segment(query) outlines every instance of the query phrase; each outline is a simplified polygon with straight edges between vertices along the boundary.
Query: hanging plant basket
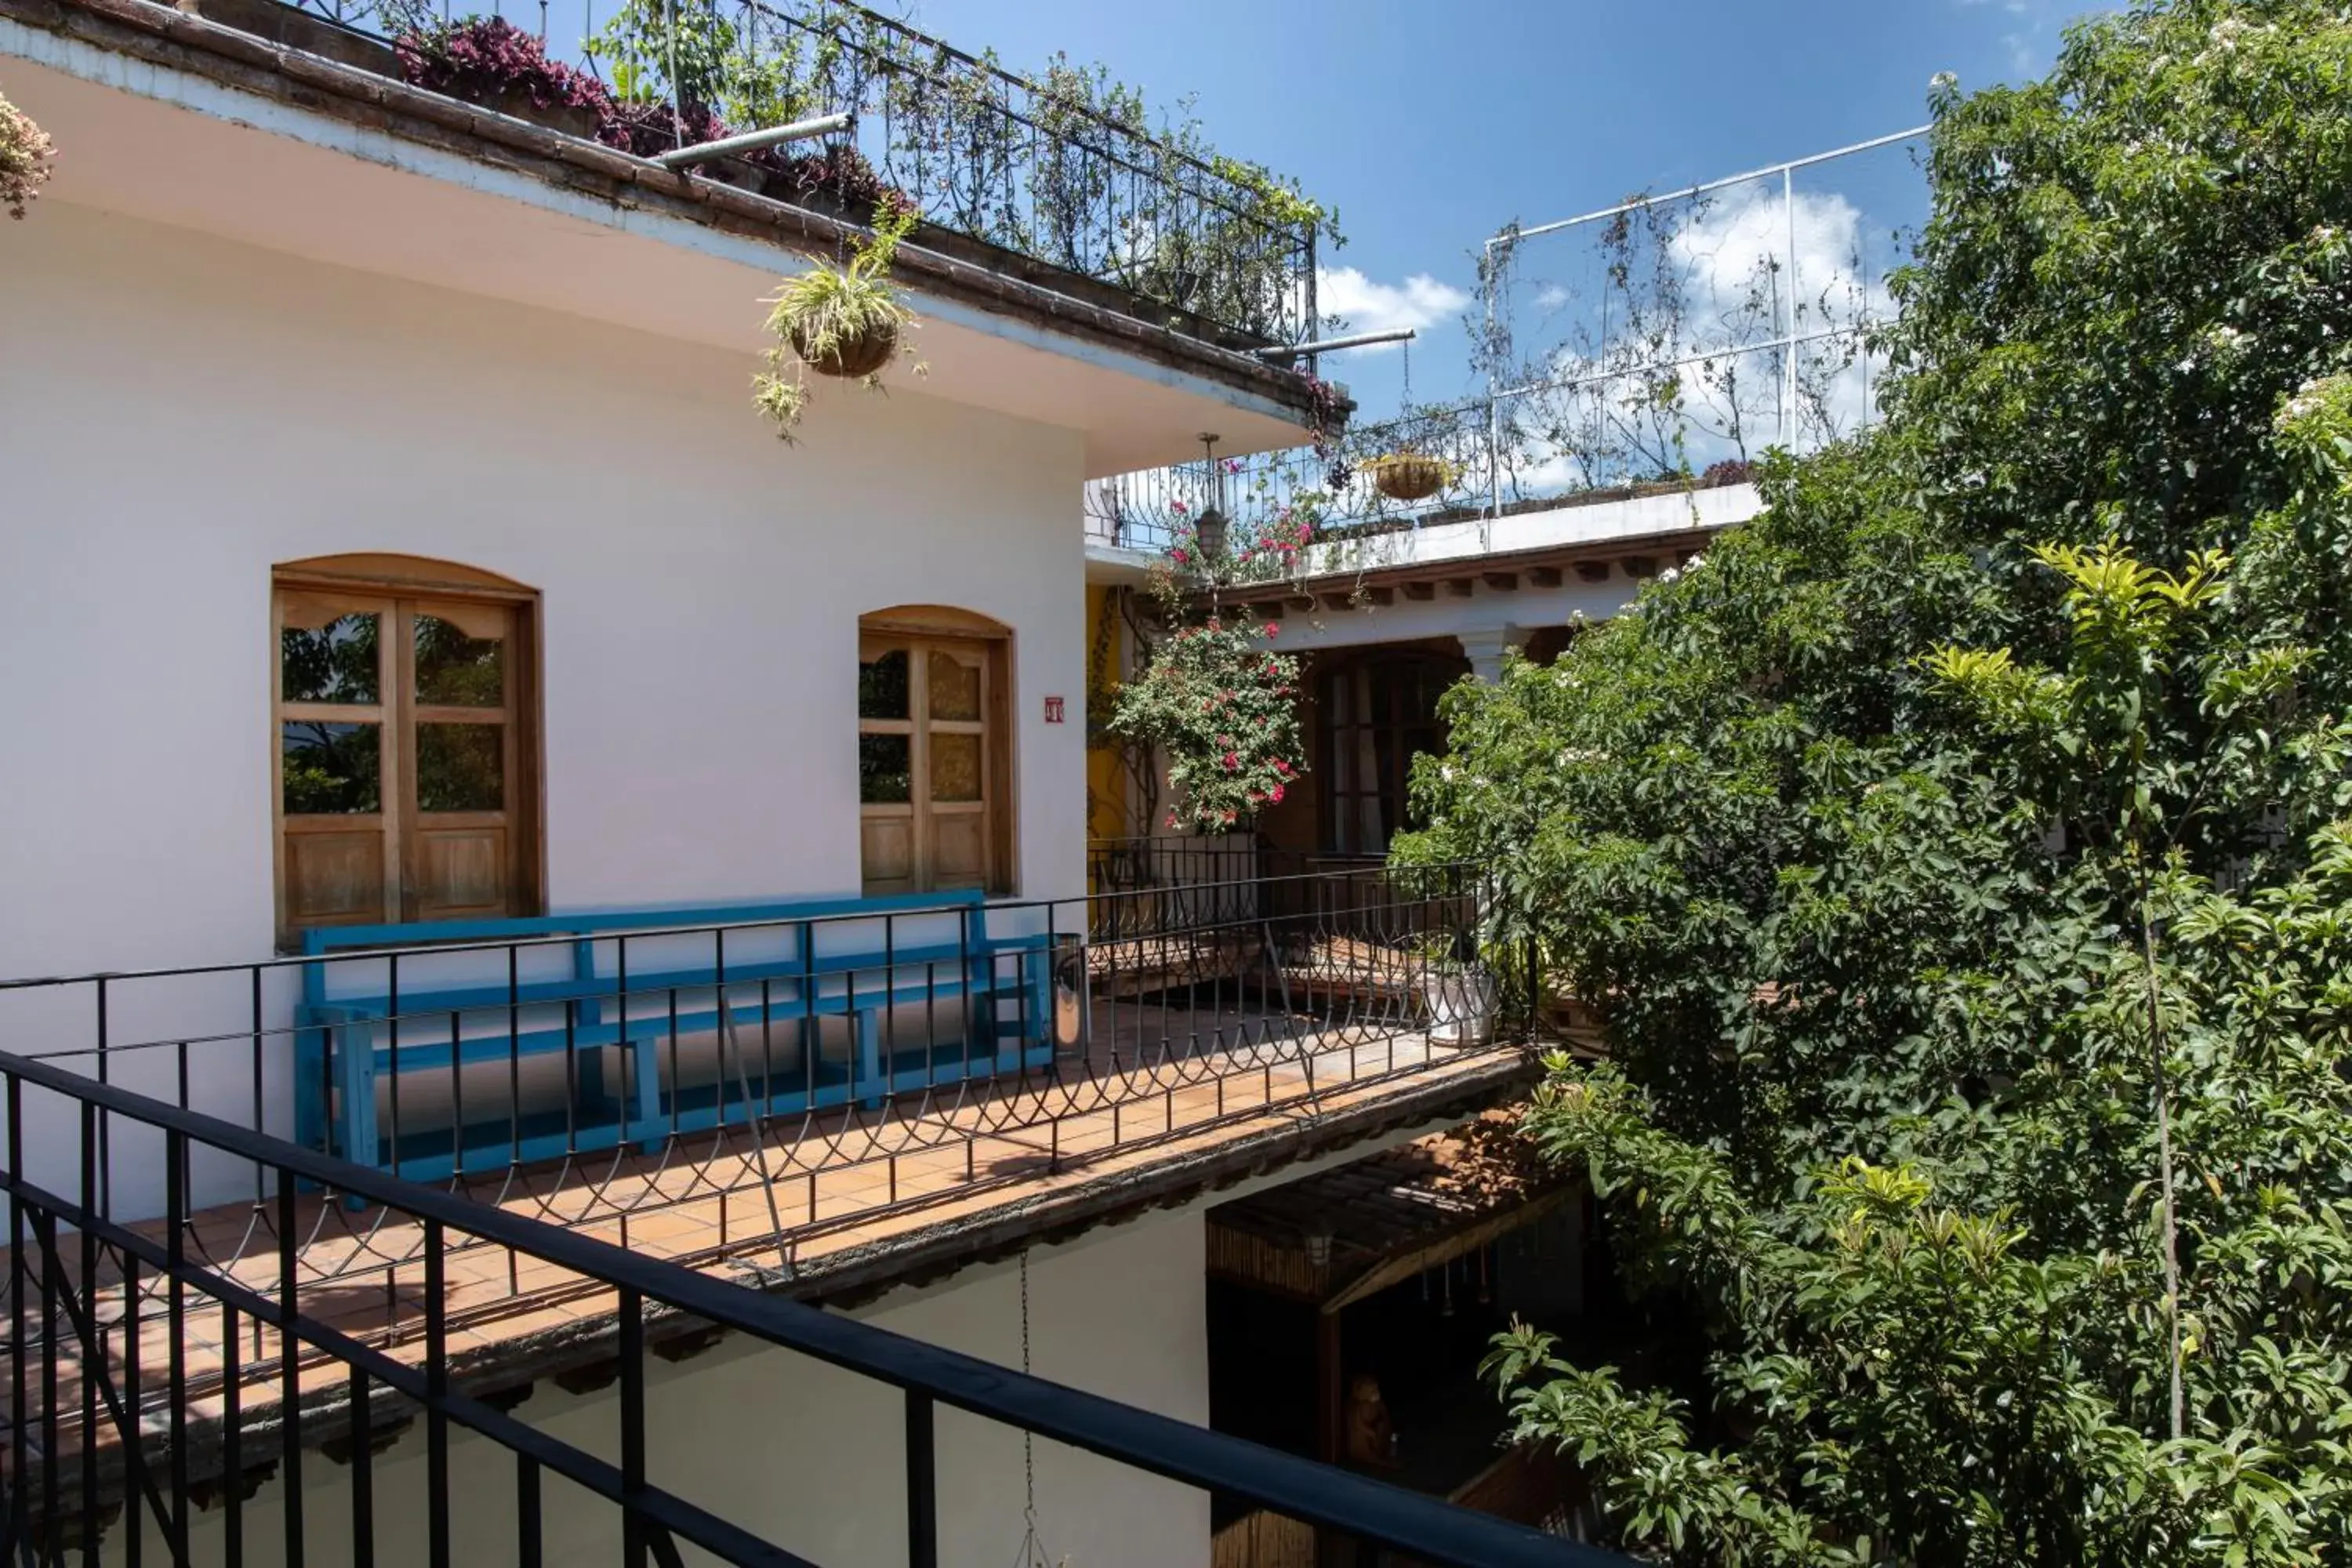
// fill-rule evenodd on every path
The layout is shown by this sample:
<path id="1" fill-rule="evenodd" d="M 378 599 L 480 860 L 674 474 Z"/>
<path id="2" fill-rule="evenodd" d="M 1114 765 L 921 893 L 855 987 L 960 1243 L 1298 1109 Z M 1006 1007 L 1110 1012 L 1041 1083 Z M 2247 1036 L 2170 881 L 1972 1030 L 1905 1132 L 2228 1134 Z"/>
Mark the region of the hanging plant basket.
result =
<path id="1" fill-rule="evenodd" d="M 879 323 L 855 333 L 838 334 L 821 353 L 797 327 L 792 333 L 793 350 L 811 369 L 826 376 L 855 379 L 874 375 L 888 363 L 898 347 L 898 331 L 894 323 Z"/>
<path id="2" fill-rule="evenodd" d="M 1368 465 L 1375 487 L 1384 497 L 1400 501 L 1417 501 L 1429 498 L 1444 489 L 1450 478 L 1449 467 L 1444 460 L 1416 453 L 1400 452 L 1380 457 Z"/>

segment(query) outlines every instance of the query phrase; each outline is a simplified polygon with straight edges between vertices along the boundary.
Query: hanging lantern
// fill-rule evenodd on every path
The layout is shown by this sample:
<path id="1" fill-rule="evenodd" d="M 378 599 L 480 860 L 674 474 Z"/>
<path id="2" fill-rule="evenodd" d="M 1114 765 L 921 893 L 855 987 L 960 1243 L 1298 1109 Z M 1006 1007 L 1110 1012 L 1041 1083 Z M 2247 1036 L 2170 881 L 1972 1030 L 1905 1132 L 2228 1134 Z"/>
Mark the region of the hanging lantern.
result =
<path id="1" fill-rule="evenodd" d="M 1204 433 L 1201 437 L 1204 445 L 1204 459 L 1210 477 L 1210 499 L 1195 523 L 1195 534 L 1203 568 L 1212 571 L 1224 560 L 1229 538 L 1229 522 L 1223 507 L 1224 496 L 1223 473 L 1214 456 L 1213 446 L 1218 437 L 1214 433 Z"/>
<path id="2" fill-rule="evenodd" d="M 1220 561 L 1224 557 L 1229 530 L 1227 520 L 1220 510 L 1213 506 L 1202 512 L 1196 523 L 1196 533 L 1201 553 L 1205 563 Z"/>

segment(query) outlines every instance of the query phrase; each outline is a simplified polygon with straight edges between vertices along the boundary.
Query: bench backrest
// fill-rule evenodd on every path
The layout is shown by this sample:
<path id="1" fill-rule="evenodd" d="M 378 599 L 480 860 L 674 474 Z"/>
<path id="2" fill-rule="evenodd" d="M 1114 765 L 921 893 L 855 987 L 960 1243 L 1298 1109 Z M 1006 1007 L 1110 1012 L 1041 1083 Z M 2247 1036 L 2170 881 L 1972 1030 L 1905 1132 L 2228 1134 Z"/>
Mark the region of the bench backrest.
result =
<path id="1" fill-rule="evenodd" d="M 980 889 L 874 897 L 678 908 L 636 908 L 472 921 L 403 922 L 308 929 L 303 935 L 304 956 L 331 961 L 304 964 L 303 1000 L 320 1006 L 348 996 L 383 994 L 396 953 L 401 994 L 421 998 L 438 989 L 489 986 L 614 978 L 623 961 L 633 974 L 710 966 L 721 956 L 730 969 L 909 951 L 919 945 L 985 947 L 986 896 Z"/>

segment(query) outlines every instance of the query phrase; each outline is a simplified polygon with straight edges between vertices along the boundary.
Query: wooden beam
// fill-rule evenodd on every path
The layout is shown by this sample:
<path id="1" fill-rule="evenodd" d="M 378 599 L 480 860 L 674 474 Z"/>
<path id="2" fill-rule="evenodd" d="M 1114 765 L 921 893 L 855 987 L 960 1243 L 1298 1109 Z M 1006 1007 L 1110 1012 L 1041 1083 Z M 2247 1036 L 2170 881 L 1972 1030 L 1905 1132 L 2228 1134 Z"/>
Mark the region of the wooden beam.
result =
<path id="1" fill-rule="evenodd" d="M 1392 605 L 1395 602 L 1395 589 L 1386 586 L 1375 586 L 1369 590 L 1370 602 L 1374 605 L 1383 607 Z"/>
<path id="2" fill-rule="evenodd" d="M 1345 592 L 1325 592 L 1318 596 L 1323 607 L 1333 612 L 1346 611 L 1351 607 L 1352 594 Z"/>
<path id="3" fill-rule="evenodd" d="M 1408 582 L 1402 584 L 1402 590 L 1406 599 L 1414 601 L 1424 602 L 1432 600 L 1435 596 L 1436 585 L 1432 582 Z"/>
<path id="4" fill-rule="evenodd" d="M 1498 592 L 1515 592 L 1518 585 L 1518 578 L 1517 573 L 1506 572 L 1490 572 L 1484 574 L 1484 580 L 1488 587 Z"/>
<path id="5" fill-rule="evenodd" d="M 1580 561 L 1575 563 L 1577 574 L 1583 581 L 1595 583 L 1608 581 L 1612 572 L 1612 563 L 1606 561 Z"/>
<path id="6" fill-rule="evenodd" d="M 1283 601 L 1276 600 L 1255 604 L 1250 606 L 1252 613 L 1259 618 L 1276 621 L 1282 619 L 1286 612 L 1286 605 Z"/>
<path id="7" fill-rule="evenodd" d="M 1536 587 L 1549 588 L 1559 586 L 1562 580 L 1562 570 L 1556 566 L 1538 566 L 1530 569 L 1528 574 L 1530 584 Z"/>
<path id="8" fill-rule="evenodd" d="M 1446 578 L 1444 584 L 1445 591 L 1450 597 L 1471 598 L 1475 591 L 1474 579 L 1466 578 Z"/>
<path id="9" fill-rule="evenodd" d="M 1623 558 L 1623 564 L 1628 575 L 1639 579 L 1646 579 L 1655 575 L 1657 568 L 1655 557 L 1648 555 L 1630 555 Z"/>

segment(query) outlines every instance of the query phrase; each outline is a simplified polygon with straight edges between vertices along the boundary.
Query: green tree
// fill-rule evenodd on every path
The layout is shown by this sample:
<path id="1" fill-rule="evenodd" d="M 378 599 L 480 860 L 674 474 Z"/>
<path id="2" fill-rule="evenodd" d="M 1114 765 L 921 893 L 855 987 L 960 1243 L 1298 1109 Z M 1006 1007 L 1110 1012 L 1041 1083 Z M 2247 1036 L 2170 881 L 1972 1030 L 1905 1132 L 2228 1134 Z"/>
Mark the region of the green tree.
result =
<path id="1" fill-rule="evenodd" d="M 2352 22 L 2315 0 L 2179 0 L 2078 26 L 2047 81 L 1934 102 L 1933 215 L 1898 290 L 1885 421 L 1863 439 L 1763 470 L 1768 512 L 1544 668 L 1521 664 L 1451 699 L 1452 752 L 1415 774 L 1426 830 L 1401 856 L 1481 860 L 1503 877 L 1493 934 L 1528 941 L 1608 1021 L 1612 1067 L 1560 1076 L 1529 1117 L 1533 1133 L 1605 1187 L 1637 1280 L 1707 1308 L 1715 1409 L 1688 1411 L 1525 1333 L 1495 1363 L 1521 1429 L 1581 1453 L 1626 1542 L 1689 1563 L 2312 1563 L 2352 1560 L 2346 1357 L 2352 1345 L 2352 754 L 2337 722 L 2352 695 Z"/>

